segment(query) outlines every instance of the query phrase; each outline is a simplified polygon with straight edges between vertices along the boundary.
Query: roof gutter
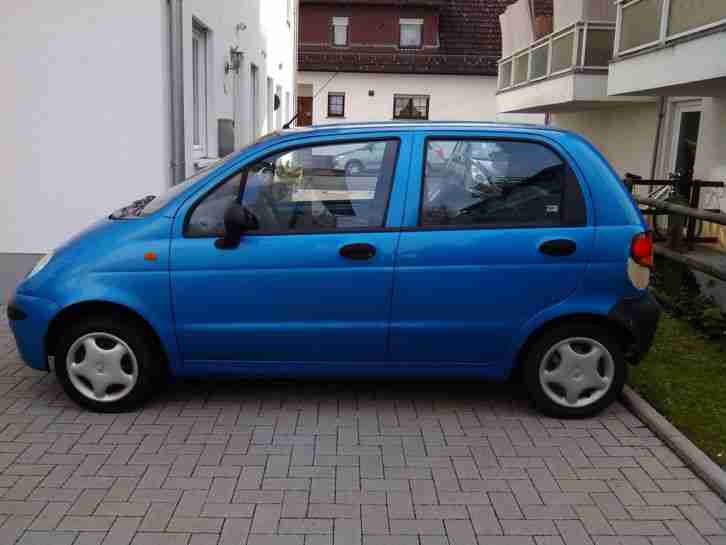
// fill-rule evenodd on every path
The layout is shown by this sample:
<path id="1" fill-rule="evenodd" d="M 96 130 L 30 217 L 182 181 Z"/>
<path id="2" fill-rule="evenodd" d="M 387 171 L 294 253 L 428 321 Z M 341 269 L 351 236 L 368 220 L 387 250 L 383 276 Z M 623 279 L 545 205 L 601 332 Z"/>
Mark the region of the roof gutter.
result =
<path id="1" fill-rule="evenodd" d="M 183 0 L 169 0 L 170 10 L 170 82 L 171 112 L 171 155 L 172 185 L 179 184 L 186 176 L 184 110 L 183 46 Z"/>

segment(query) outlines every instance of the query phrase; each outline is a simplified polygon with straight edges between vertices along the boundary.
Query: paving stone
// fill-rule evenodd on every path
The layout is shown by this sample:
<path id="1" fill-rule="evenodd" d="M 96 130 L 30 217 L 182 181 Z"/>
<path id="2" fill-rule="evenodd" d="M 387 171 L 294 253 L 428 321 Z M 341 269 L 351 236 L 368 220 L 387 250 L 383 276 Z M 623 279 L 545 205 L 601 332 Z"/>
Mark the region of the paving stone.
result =
<path id="1" fill-rule="evenodd" d="M 500 520 L 504 534 L 511 535 L 529 535 L 533 536 L 538 535 L 559 535 L 553 521 L 547 520 Z"/>
<path id="2" fill-rule="evenodd" d="M 114 522 L 115 517 L 109 516 L 65 516 L 58 526 L 58 530 L 71 530 L 84 531 L 82 530 L 97 531 L 108 530 Z"/>
<path id="3" fill-rule="evenodd" d="M 26 531 L 17 543 L 17 545 L 69 545 L 73 544 L 77 536 L 77 532 L 45 531 Z"/>

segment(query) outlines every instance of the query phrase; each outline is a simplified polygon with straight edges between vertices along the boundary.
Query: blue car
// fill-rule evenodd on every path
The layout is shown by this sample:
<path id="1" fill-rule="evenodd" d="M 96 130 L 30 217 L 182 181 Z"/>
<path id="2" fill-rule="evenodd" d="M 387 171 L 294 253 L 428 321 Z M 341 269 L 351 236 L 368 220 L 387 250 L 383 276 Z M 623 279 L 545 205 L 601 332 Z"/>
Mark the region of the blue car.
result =
<path id="1" fill-rule="evenodd" d="M 500 380 L 520 376 L 536 408 L 557 417 L 583 417 L 600 411 L 617 397 L 625 383 L 628 365 L 638 362 L 651 345 L 660 311 L 647 292 L 653 253 L 651 234 L 623 184 L 601 154 L 577 134 L 542 126 L 419 122 L 325 126 L 278 131 L 235 153 L 157 197 L 140 200 L 106 217 L 40 260 L 12 295 L 7 311 L 22 359 L 32 368 L 53 371 L 70 398 L 93 411 L 116 412 L 136 409 L 171 377 L 195 376 L 286 377 L 450 377 Z M 336 157 L 371 146 L 382 151 L 362 171 L 351 174 Z"/>

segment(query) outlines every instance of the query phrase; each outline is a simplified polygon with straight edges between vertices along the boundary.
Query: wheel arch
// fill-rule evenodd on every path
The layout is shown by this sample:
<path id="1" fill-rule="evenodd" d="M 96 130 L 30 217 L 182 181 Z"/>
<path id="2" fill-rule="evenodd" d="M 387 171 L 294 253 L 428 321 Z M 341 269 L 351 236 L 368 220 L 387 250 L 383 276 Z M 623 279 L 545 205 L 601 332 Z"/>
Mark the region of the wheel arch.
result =
<path id="1" fill-rule="evenodd" d="M 569 322 L 588 323 L 603 327 L 614 333 L 620 342 L 624 353 L 628 353 L 634 344 L 635 340 L 632 332 L 624 324 L 613 318 L 605 315 L 589 313 L 576 313 L 556 317 L 541 324 L 530 333 L 516 351 L 513 363 L 512 374 L 518 375 L 521 371 L 522 366 L 531 347 L 543 336 L 549 331 Z"/>
<path id="2" fill-rule="evenodd" d="M 44 341 L 44 348 L 47 356 L 54 356 L 58 340 L 65 324 L 71 321 L 83 318 L 92 315 L 107 315 L 111 312 L 123 319 L 133 321 L 144 329 L 158 354 L 162 357 L 166 373 L 170 372 L 169 357 L 159 334 L 151 324 L 141 314 L 127 306 L 114 302 L 99 300 L 91 300 L 75 303 L 64 308 L 54 316 L 49 325 Z"/>

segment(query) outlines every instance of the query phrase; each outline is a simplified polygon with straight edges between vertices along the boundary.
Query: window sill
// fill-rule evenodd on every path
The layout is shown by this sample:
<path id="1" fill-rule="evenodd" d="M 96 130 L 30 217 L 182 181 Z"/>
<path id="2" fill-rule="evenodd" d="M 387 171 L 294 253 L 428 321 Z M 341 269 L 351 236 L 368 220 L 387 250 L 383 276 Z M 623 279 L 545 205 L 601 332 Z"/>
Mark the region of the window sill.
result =
<path id="1" fill-rule="evenodd" d="M 329 115 L 325 117 L 328 119 L 346 119 L 346 117 L 344 116 L 333 115 Z"/>

